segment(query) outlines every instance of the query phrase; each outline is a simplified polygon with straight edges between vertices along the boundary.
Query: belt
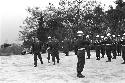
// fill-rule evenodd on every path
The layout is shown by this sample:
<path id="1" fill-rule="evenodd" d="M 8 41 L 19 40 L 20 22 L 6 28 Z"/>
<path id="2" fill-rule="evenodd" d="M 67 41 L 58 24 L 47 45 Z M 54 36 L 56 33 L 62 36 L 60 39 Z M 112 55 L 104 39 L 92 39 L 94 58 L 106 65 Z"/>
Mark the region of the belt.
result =
<path id="1" fill-rule="evenodd" d="M 110 44 L 105 44 L 108 45 L 112 45 Z"/>
<path id="2" fill-rule="evenodd" d="M 77 49 L 80 50 L 84 50 L 86 48 L 79 48 L 81 49 Z"/>

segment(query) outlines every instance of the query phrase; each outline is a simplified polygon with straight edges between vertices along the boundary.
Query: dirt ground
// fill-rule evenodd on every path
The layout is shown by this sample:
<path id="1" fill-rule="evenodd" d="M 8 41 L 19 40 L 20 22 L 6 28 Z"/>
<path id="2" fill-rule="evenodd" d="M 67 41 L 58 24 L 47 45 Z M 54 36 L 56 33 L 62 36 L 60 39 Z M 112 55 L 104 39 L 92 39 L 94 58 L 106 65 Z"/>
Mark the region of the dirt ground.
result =
<path id="1" fill-rule="evenodd" d="M 52 61 L 51 63 L 48 63 L 47 60 L 47 54 L 42 54 L 44 64 L 40 64 L 39 59 L 38 61 L 38 65 L 37 67 L 33 67 L 33 55 L 30 54 L 26 55 L 18 55 L 4 56 L 0 56 L 0 83 L 125 83 L 125 64 L 120 64 L 123 62 L 121 56 L 117 56 L 117 59 L 113 59 L 112 62 L 106 63 L 107 57 L 103 58 L 99 61 L 97 61 L 95 56 L 95 52 L 91 52 L 91 59 L 86 59 L 86 62 L 84 70 L 82 73 L 84 76 L 85 74 L 85 78 L 77 78 L 76 75 L 77 74 L 76 72 L 77 56 L 72 52 L 70 52 L 69 56 L 65 56 L 65 54 L 61 53 L 60 54 L 60 59 L 61 59 L 59 64 L 53 65 Z"/>

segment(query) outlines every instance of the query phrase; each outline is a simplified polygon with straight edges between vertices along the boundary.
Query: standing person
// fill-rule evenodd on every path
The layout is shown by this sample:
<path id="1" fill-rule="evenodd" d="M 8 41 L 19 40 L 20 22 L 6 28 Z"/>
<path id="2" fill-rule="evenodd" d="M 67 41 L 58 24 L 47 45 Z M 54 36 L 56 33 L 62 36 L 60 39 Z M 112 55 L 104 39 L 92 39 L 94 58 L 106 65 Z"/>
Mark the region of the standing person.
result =
<path id="1" fill-rule="evenodd" d="M 95 60 L 100 60 L 100 52 L 101 44 L 99 40 L 99 35 L 97 35 L 96 38 L 96 40 L 94 44 L 96 49 L 96 55 L 97 59 Z"/>
<path id="2" fill-rule="evenodd" d="M 41 64 L 43 64 L 42 58 L 40 53 L 41 49 L 41 45 L 39 40 L 37 39 L 39 38 L 33 37 L 33 41 L 34 39 L 32 46 L 32 52 L 34 55 L 34 67 L 37 67 L 37 55 L 40 60 Z"/>
<path id="3" fill-rule="evenodd" d="M 64 53 L 67 55 L 65 56 L 69 56 L 69 49 L 70 41 L 65 37 L 64 42 L 63 40 L 63 45 Z"/>
<path id="4" fill-rule="evenodd" d="M 110 33 L 107 34 L 106 43 L 106 54 L 108 58 L 108 61 L 105 62 L 111 62 L 111 57 L 112 59 L 111 52 L 112 40 L 111 41 Z"/>
<path id="5" fill-rule="evenodd" d="M 85 48 L 87 44 L 87 41 L 85 40 L 85 36 L 82 31 L 79 31 L 77 32 L 78 36 L 77 34 L 78 38 L 76 41 L 76 47 L 78 51 L 77 52 L 77 56 L 78 60 L 77 65 L 77 77 L 82 78 L 86 77 L 80 73 L 84 70 L 83 69 L 85 64 Z"/>
<path id="6" fill-rule="evenodd" d="M 117 50 L 118 56 L 121 56 L 121 46 L 122 48 L 120 41 L 121 43 L 120 35 L 118 35 L 117 42 Z"/>
<path id="7" fill-rule="evenodd" d="M 101 38 L 101 51 L 102 57 L 100 58 L 104 58 L 105 52 L 105 43 L 104 36 L 101 36 L 102 40 Z"/>
<path id="8" fill-rule="evenodd" d="M 112 48 L 113 58 L 111 59 L 116 59 L 117 53 L 116 52 L 117 46 L 116 48 L 117 43 L 115 39 L 115 35 L 111 35 L 113 36 Z"/>
<path id="9" fill-rule="evenodd" d="M 77 44 L 76 43 L 77 39 L 75 37 L 73 40 L 73 48 L 76 56 L 77 54 L 78 49 L 76 47 Z"/>
<path id="10" fill-rule="evenodd" d="M 50 47 L 52 48 L 51 52 L 52 58 L 52 60 L 54 63 L 53 65 L 55 65 L 55 57 L 57 59 L 57 63 L 59 63 L 60 58 L 59 60 L 59 50 L 58 52 L 59 48 L 59 42 L 55 37 L 54 39 L 53 37 L 52 42 Z"/>
<path id="11" fill-rule="evenodd" d="M 91 54 L 90 53 L 90 42 L 89 35 L 86 36 L 86 41 L 88 41 L 88 42 L 86 46 L 87 57 L 88 56 L 86 59 L 90 59 Z"/>
<path id="12" fill-rule="evenodd" d="M 123 63 L 121 64 L 125 64 L 125 34 L 124 32 L 123 37 L 121 42 L 122 46 L 122 55 Z"/>
<path id="13" fill-rule="evenodd" d="M 52 40 L 50 36 L 49 35 L 47 44 L 48 50 L 47 48 L 48 54 L 47 60 L 48 58 L 48 63 L 51 63 L 49 62 L 52 51 L 52 46 L 51 48 Z"/>

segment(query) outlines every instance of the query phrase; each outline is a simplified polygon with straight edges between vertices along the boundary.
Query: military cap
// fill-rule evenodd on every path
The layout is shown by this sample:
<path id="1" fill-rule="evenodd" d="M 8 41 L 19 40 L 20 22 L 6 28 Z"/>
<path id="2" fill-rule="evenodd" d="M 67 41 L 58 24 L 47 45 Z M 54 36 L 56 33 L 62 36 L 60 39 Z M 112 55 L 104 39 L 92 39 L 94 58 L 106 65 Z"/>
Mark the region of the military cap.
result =
<path id="1" fill-rule="evenodd" d="M 113 35 L 111 36 L 115 37 L 115 35 Z"/>
<path id="2" fill-rule="evenodd" d="M 110 36 L 112 34 L 108 33 L 107 36 Z"/>
<path id="3" fill-rule="evenodd" d="M 99 37 L 99 35 L 98 35 L 95 37 Z"/>
<path id="4" fill-rule="evenodd" d="M 49 35 L 48 39 L 52 38 L 50 37 Z"/>

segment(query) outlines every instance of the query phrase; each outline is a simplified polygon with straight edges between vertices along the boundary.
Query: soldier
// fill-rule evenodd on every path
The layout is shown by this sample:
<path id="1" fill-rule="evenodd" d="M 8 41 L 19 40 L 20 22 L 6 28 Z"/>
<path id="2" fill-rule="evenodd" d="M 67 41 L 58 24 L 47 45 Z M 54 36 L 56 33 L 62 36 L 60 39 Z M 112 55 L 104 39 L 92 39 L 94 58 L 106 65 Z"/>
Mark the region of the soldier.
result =
<path id="1" fill-rule="evenodd" d="M 87 46 L 86 47 L 87 56 L 89 56 L 85 59 L 90 59 L 91 54 L 90 53 L 90 43 L 89 34 L 88 36 L 87 34 L 86 39 L 88 42 Z"/>
<path id="2" fill-rule="evenodd" d="M 73 40 L 73 48 L 76 56 L 77 54 L 78 49 L 76 47 L 77 44 L 76 43 L 77 39 L 75 37 Z"/>
<path id="3" fill-rule="evenodd" d="M 65 56 L 69 56 L 69 49 L 70 41 L 65 37 L 64 42 L 63 40 L 63 45 L 64 53 L 67 55 Z"/>
<path id="4" fill-rule="evenodd" d="M 111 57 L 112 59 L 111 52 L 111 48 L 112 42 L 110 34 L 111 35 L 110 33 L 107 34 L 106 43 L 106 54 L 108 58 L 108 61 L 105 62 L 111 62 Z"/>
<path id="5" fill-rule="evenodd" d="M 102 57 L 100 58 L 104 58 L 105 52 L 105 43 L 104 36 L 101 36 L 101 40 L 102 38 L 101 43 L 101 51 Z"/>
<path id="6" fill-rule="evenodd" d="M 118 56 L 121 56 L 121 46 L 122 48 L 120 41 L 121 43 L 120 35 L 118 35 L 117 42 L 117 50 Z"/>
<path id="7" fill-rule="evenodd" d="M 48 54 L 48 58 L 47 56 L 48 62 L 49 63 L 50 63 L 49 60 L 50 60 L 50 56 L 52 51 L 52 47 L 51 46 L 52 40 L 50 36 L 49 35 L 47 44 L 48 50 L 47 48 Z"/>
<path id="8" fill-rule="evenodd" d="M 95 60 L 100 60 L 100 52 L 101 44 L 99 40 L 99 35 L 97 35 L 96 38 L 96 40 L 94 44 L 96 47 L 96 55 L 97 59 Z"/>
<path id="9" fill-rule="evenodd" d="M 78 60 L 77 65 L 77 77 L 82 78 L 86 77 L 80 73 L 84 70 L 83 69 L 85 64 L 85 47 L 86 47 L 88 43 L 89 42 L 85 40 L 85 36 L 82 31 L 79 31 L 77 32 L 78 36 L 77 34 L 78 38 L 76 41 L 76 47 L 78 51 L 77 52 L 77 56 Z"/>
<path id="10" fill-rule="evenodd" d="M 60 59 L 59 58 L 59 50 L 58 52 L 59 46 L 59 42 L 55 37 L 54 39 L 53 37 L 52 42 L 50 46 L 51 50 L 52 60 L 54 63 L 53 65 L 55 65 L 55 59 L 56 57 L 57 61 L 58 64 Z"/>
<path id="11" fill-rule="evenodd" d="M 125 64 L 125 34 L 124 32 L 121 43 L 122 45 L 122 53 L 123 63 L 121 64 Z"/>
<path id="12" fill-rule="evenodd" d="M 113 58 L 111 59 L 116 59 L 117 54 L 116 51 L 116 47 L 117 49 L 116 45 L 117 43 L 115 39 L 115 35 L 111 35 L 113 36 L 112 48 Z"/>
<path id="13" fill-rule="evenodd" d="M 37 55 L 40 60 L 42 65 L 43 63 L 42 58 L 40 53 L 41 49 L 41 45 L 39 40 L 37 39 L 39 38 L 33 37 L 34 43 L 33 41 L 32 48 L 32 52 L 34 55 L 34 67 L 38 66 L 37 65 Z"/>

